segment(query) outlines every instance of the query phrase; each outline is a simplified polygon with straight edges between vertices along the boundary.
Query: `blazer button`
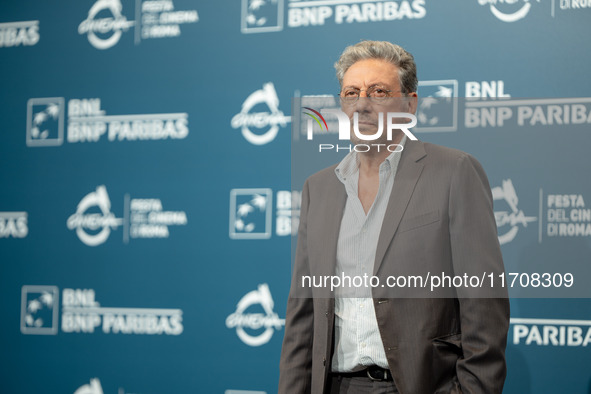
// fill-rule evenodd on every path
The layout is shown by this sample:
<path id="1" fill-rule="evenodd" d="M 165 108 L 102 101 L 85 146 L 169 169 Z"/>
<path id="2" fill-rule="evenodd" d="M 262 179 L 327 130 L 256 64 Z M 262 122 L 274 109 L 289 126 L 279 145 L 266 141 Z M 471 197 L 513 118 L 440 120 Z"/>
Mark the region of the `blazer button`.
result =
<path id="1" fill-rule="evenodd" d="M 323 366 L 327 365 L 326 364 L 326 357 L 323 357 Z"/>
<path id="2" fill-rule="evenodd" d="M 328 311 L 326 311 L 325 314 L 326 317 L 328 317 Z"/>

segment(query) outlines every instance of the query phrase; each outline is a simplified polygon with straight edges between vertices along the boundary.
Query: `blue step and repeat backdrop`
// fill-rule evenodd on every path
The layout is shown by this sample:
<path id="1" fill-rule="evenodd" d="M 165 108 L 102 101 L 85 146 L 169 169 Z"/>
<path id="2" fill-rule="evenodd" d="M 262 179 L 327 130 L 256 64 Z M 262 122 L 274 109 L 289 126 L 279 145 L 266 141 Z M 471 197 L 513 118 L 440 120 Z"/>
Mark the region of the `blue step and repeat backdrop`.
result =
<path id="1" fill-rule="evenodd" d="M 292 229 L 298 222 L 300 184 L 291 182 L 291 138 L 301 141 L 300 128 L 290 129 L 302 114 L 291 98 L 335 94 L 339 89 L 332 65 L 344 48 L 363 39 L 395 41 L 414 54 L 418 67 L 420 104 L 416 134 L 419 139 L 465 150 L 478 158 L 488 173 L 495 202 L 495 213 L 507 271 L 529 275 L 518 277 L 512 293 L 506 393 L 591 393 L 591 301 L 588 294 L 591 242 L 590 122 L 591 1 L 583 0 L 247 0 L 217 1 L 161 0 L 79 0 L 75 1 L 5 0 L 0 3 L 0 233 L 1 393 L 235 393 L 275 393 L 290 276 Z M 577 293 L 543 292 L 527 297 L 518 290 L 536 285 L 531 273 L 552 273 L 550 288 L 564 289 L 569 279 L 577 283 Z"/>

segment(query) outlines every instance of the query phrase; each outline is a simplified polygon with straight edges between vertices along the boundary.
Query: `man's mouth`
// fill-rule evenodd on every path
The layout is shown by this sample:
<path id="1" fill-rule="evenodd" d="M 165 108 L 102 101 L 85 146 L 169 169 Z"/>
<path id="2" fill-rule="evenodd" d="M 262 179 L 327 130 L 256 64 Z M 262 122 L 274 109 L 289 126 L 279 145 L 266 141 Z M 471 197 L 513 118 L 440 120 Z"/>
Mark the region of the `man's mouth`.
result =
<path id="1" fill-rule="evenodd" d="M 377 126 L 377 124 L 374 120 L 370 119 L 358 119 L 357 124 L 362 125 Z"/>

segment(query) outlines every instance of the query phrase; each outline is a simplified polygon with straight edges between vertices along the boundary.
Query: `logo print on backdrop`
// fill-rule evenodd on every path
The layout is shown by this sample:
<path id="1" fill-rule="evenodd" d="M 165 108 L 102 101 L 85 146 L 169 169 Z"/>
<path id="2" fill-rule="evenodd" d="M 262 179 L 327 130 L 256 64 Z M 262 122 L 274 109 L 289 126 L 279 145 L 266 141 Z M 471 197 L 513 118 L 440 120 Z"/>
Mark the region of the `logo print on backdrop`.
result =
<path id="1" fill-rule="evenodd" d="M 57 287 L 53 286 L 23 286 L 21 297 L 21 320 L 20 329 L 23 334 L 50 335 L 56 335 L 58 328 L 58 306 L 59 292 Z"/>
<path id="2" fill-rule="evenodd" d="M 40 38 L 39 31 L 39 20 L 33 20 L 31 21 L 24 21 L 0 23 L 0 47 L 14 47 L 22 45 L 25 46 L 31 46 L 37 44 Z"/>
<path id="3" fill-rule="evenodd" d="M 534 345 L 541 346 L 580 347 L 586 347 L 591 345 L 591 320 L 554 319 L 536 318 L 517 318 L 511 317 L 510 324 L 514 326 L 512 331 L 513 338 L 512 343 L 515 345 L 523 345 L 530 346 Z"/>
<path id="4" fill-rule="evenodd" d="M 75 394 L 103 394 L 103 392 L 101 384 L 99 379 L 98 378 L 95 378 L 91 379 L 89 384 L 86 384 L 78 388 L 74 393 Z"/>
<path id="5" fill-rule="evenodd" d="M 414 129 L 420 132 L 448 132 L 457 131 L 457 125 L 458 103 L 456 98 L 458 97 L 458 80 L 435 80 L 431 81 L 419 81 L 419 103 L 417 111 L 418 126 Z"/>
<path id="6" fill-rule="evenodd" d="M 274 303 L 269 288 L 267 284 L 259 284 L 258 290 L 254 290 L 248 293 L 238 302 L 236 311 L 227 317 L 226 322 L 227 328 L 236 328 L 236 332 L 239 338 L 246 344 L 254 347 L 263 345 L 269 342 L 273 335 L 275 330 L 280 330 L 285 324 L 285 319 L 280 319 L 277 314 L 273 311 Z M 248 308 L 259 304 L 263 309 L 265 313 L 245 313 Z M 246 332 L 245 327 L 254 330 L 265 330 L 257 335 L 252 335 Z"/>
<path id="7" fill-rule="evenodd" d="M 478 0 L 479 5 L 484 5 L 489 4 L 491 13 L 498 19 L 504 22 L 514 22 L 522 19 L 529 13 L 533 0 L 522 0 L 522 3 L 517 0 Z M 502 6 L 502 4 L 510 4 L 507 6 Z M 539 3 L 541 0 L 535 0 Z M 520 4 L 512 5 L 519 2 Z"/>
<path id="8" fill-rule="evenodd" d="M 496 187 L 492 188 L 493 201 L 504 200 L 510 208 L 511 212 L 503 211 L 494 211 L 497 227 L 500 229 L 507 225 L 510 229 L 503 234 L 499 234 L 499 243 L 502 245 L 513 241 L 519 229 L 518 225 L 521 225 L 526 228 L 529 222 L 537 221 L 537 217 L 526 217 L 523 211 L 517 208 L 518 198 L 511 179 L 502 180 L 502 187 Z"/>
<path id="9" fill-rule="evenodd" d="M 291 28 L 322 26 L 331 23 L 338 25 L 356 23 L 370 23 L 386 21 L 396 21 L 404 19 L 423 19 L 426 15 L 425 0 L 316 0 L 310 1 L 292 0 L 242 0 L 241 30 L 243 34 L 251 33 L 274 32 L 283 30 L 284 4 L 287 3 L 287 17 L 286 25 Z"/>
<path id="10" fill-rule="evenodd" d="M 291 120 L 291 116 L 285 116 L 283 112 L 279 109 L 279 99 L 272 81 L 264 84 L 262 89 L 256 91 L 249 96 L 244 102 L 240 113 L 235 115 L 231 121 L 231 126 L 235 129 L 240 128 L 243 136 L 249 142 L 254 145 L 264 145 L 274 140 L 277 135 L 280 126 L 285 127 Z M 265 104 L 271 112 L 249 112 L 259 104 Z M 261 134 L 253 132 L 251 128 L 263 129 L 268 128 Z"/>
<path id="11" fill-rule="evenodd" d="M 182 309 L 155 308 L 102 307 L 96 299 L 96 292 L 92 289 L 81 289 L 63 288 L 62 295 L 61 333 L 78 333 L 93 334 L 99 331 L 105 334 L 150 335 L 179 335 L 183 334 L 182 315 Z M 21 330 L 22 334 L 58 334 L 58 303 L 59 289 L 54 286 L 22 286 Z"/>
<path id="12" fill-rule="evenodd" d="M 122 5 L 120 0 L 97 0 L 95 4 L 89 10 L 87 19 L 81 22 L 78 28 L 78 34 L 87 34 L 89 42 L 96 48 L 102 50 L 110 48 L 118 43 L 122 35 L 122 31 L 128 31 L 130 27 L 134 26 L 135 21 L 128 21 L 126 17 L 122 15 Z"/>
<path id="13" fill-rule="evenodd" d="M 284 0 L 242 0 L 242 16 L 241 31 L 243 34 L 250 33 L 269 32 L 280 31 L 283 29 L 283 16 Z"/>
<path id="14" fill-rule="evenodd" d="M 91 8 L 88 13 L 87 19 L 81 22 L 78 28 L 79 34 L 87 34 L 89 42 L 96 48 L 100 50 L 109 49 L 119 42 L 123 33 L 134 27 L 134 42 L 136 46 L 144 39 L 150 39 L 176 37 L 181 35 L 181 25 L 199 22 L 199 16 L 197 10 L 181 10 L 175 11 L 173 0 L 135 0 L 135 21 L 128 20 L 122 13 L 122 4 L 120 0 L 98 0 Z M 129 0 L 127 4 L 133 3 Z"/>
<path id="15" fill-rule="evenodd" d="M 544 215 L 547 219 L 547 237 L 568 237 L 591 236 L 591 209 L 586 208 L 583 194 L 551 194 L 546 195 L 546 214 Z M 542 189 L 540 189 L 540 201 L 542 201 Z M 541 239 L 541 231 L 540 233 L 540 241 Z"/>
<path id="16" fill-rule="evenodd" d="M 230 195 L 230 227 L 229 236 L 233 239 L 267 239 L 271 237 L 272 214 L 272 193 L 271 189 L 266 188 L 262 189 L 232 189 Z"/>
<path id="17" fill-rule="evenodd" d="M 82 99 L 68 99 L 67 104 L 67 131 L 66 142 L 71 143 L 94 142 L 105 141 L 112 142 L 150 140 L 154 141 L 184 139 L 189 135 L 188 113 L 157 113 L 120 115 L 107 115 L 105 110 L 101 108 L 101 98 L 84 98 Z M 64 127 L 65 97 L 55 98 L 31 98 L 27 103 L 27 123 L 26 138 L 27 146 L 55 146 L 62 145 L 64 140 Z"/>
<path id="18" fill-rule="evenodd" d="M 27 105 L 27 119 L 26 142 L 27 146 L 57 146 L 62 145 L 64 132 L 64 98 L 59 97 L 53 98 L 33 98 L 28 100 Z"/>
<path id="19" fill-rule="evenodd" d="M 157 198 L 133 198 L 128 194 L 124 194 L 124 203 L 123 218 L 117 218 L 111 211 L 111 202 L 104 185 L 97 187 L 95 192 L 90 193 L 83 198 L 78 205 L 75 213 L 69 217 L 66 224 L 69 230 L 75 230 L 80 240 L 88 246 L 97 246 L 107 241 L 111 231 L 123 225 L 122 237 L 125 244 L 129 243 L 131 239 L 166 239 L 170 237 L 170 228 L 174 226 L 185 226 L 188 222 L 186 211 L 172 211 L 164 210 L 162 201 Z"/>
<path id="20" fill-rule="evenodd" d="M 76 212 L 68 218 L 67 223 L 68 229 L 72 230 L 76 229 L 76 234 L 82 242 L 89 246 L 96 246 L 105 242 L 108 238 L 112 229 L 114 230 L 123 224 L 122 218 L 116 218 L 114 214 L 110 212 L 111 204 L 105 185 L 102 185 L 97 187 L 95 192 L 91 192 L 82 199 L 78 205 Z M 101 213 L 86 213 L 89 209 L 97 206 Z M 89 231 L 94 232 L 101 229 L 98 233 L 89 233 Z"/>
<path id="21" fill-rule="evenodd" d="M 0 212 L 0 238 L 23 238 L 27 236 L 28 232 L 28 212 Z"/>

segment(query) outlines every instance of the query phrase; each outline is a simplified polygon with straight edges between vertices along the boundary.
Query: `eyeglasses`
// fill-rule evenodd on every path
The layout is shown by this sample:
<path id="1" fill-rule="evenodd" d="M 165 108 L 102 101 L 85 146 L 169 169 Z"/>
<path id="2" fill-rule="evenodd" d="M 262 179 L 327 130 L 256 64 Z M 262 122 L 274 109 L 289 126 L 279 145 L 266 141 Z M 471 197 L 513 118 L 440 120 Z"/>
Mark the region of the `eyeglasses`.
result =
<path id="1" fill-rule="evenodd" d="M 368 98 L 369 98 L 373 101 L 379 102 L 391 97 L 390 93 L 395 93 L 401 91 L 394 91 L 386 89 L 378 85 L 369 87 L 368 89 L 347 88 L 338 93 L 343 103 L 351 104 L 355 103 L 359 99 L 361 91 L 365 91 Z"/>

